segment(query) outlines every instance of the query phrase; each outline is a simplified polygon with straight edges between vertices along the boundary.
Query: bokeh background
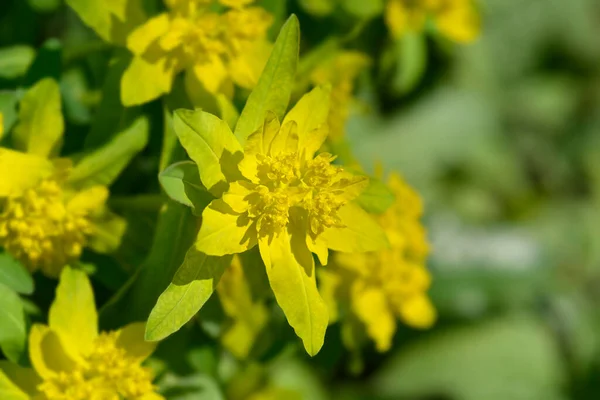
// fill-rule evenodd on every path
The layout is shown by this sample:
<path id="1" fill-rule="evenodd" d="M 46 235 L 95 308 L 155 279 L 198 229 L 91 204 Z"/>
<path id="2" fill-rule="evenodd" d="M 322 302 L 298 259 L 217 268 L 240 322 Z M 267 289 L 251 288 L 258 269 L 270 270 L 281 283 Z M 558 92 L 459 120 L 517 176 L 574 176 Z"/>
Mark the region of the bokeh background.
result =
<path id="1" fill-rule="evenodd" d="M 339 327 L 329 329 L 324 349 L 313 359 L 298 353 L 280 356 L 267 367 L 272 379 L 303 394 L 305 399 L 508 400 L 598 399 L 600 395 L 600 103 L 600 2 L 596 0 L 481 0 L 482 36 L 470 45 L 453 45 L 429 36 L 426 48 L 396 48 L 380 16 L 365 20 L 343 11 L 320 17 L 311 12 L 319 1 L 274 1 L 283 14 L 297 13 L 301 22 L 304 52 L 328 37 L 346 35 L 346 47 L 362 51 L 372 58 L 372 67 L 358 78 L 356 108 L 346 131 L 358 159 L 371 172 L 379 162 L 388 170 L 397 170 L 421 193 L 426 207 L 426 221 L 433 250 L 429 265 L 434 280 L 431 295 L 440 315 L 436 327 L 424 332 L 401 327 L 392 351 L 382 355 L 365 348 L 363 372 L 352 371 L 339 339 Z M 45 75 L 60 79 L 67 122 L 67 151 L 80 149 L 97 108 L 111 50 L 59 0 L 1 0 L 0 4 L 0 108 L 8 109 L 14 99 L 1 91 L 30 85 Z M 155 223 L 152 198 L 141 198 L 134 209 L 119 206 L 119 197 L 159 191 L 155 176 L 161 133 L 154 132 L 147 150 L 135 160 L 113 188 L 113 207 L 124 213 L 135 214 L 141 230 L 152 230 Z M 182 352 L 186 340 L 179 338 L 162 344 L 159 353 L 181 376 L 192 370 L 212 374 L 223 373 L 229 368 L 197 340 Z M 96 288 L 100 303 L 127 277 L 119 269 L 107 267 Z M 130 264 L 140 263 L 149 248 L 146 240 L 133 241 L 128 254 L 121 255 Z M 208 391 L 178 398 L 174 390 L 172 398 L 213 399 Z M 162 119 L 161 106 L 151 103 L 144 107 Z M 51 299 L 51 290 L 35 296 Z M 147 8 L 157 7 L 157 2 L 147 1 Z M 196 385 L 193 378 L 183 384 Z"/>

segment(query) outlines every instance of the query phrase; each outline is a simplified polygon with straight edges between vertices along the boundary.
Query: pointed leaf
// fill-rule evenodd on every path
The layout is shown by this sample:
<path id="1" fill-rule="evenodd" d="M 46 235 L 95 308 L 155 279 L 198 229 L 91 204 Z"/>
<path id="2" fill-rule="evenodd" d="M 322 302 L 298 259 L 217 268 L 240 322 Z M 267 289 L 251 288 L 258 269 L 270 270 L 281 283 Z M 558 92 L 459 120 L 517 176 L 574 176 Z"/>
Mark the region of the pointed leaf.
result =
<path id="1" fill-rule="evenodd" d="M 70 174 L 69 179 L 72 184 L 78 187 L 88 187 L 96 185 L 110 185 L 126 167 L 134 156 L 144 149 L 148 141 L 149 135 L 149 124 L 147 118 L 143 117 L 139 117 L 132 124 L 117 135 L 109 142 L 100 148 L 85 156 L 79 161 Z"/>
<path id="2" fill-rule="evenodd" d="M 19 362 L 26 349 L 27 336 L 25 318 L 23 307 L 21 300 L 17 294 L 6 286 L 0 283 L 0 348 L 6 357 L 13 362 Z"/>
<path id="3" fill-rule="evenodd" d="M 385 212 L 395 201 L 395 195 L 389 188 L 389 187 L 382 182 L 373 178 L 369 178 L 369 185 L 360 195 L 355 201 L 365 210 L 370 213 L 381 214 Z"/>
<path id="4" fill-rule="evenodd" d="M 168 196 L 179 203 L 192 208 L 194 215 L 201 216 L 203 211 L 214 198 L 203 185 L 200 179 L 197 165 L 191 161 L 182 161 L 172 165 L 159 174 L 159 181 Z"/>
<path id="5" fill-rule="evenodd" d="M 93 291 L 87 275 L 82 271 L 66 267 L 62 271 L 55 299 L 50 308 L 49 315 L 49 325 L 52 330 L 58 333 L 66 352 L 75 359 L 91 351 L 94 341 L 98 334 L 98 320 Z"/>
<path id="6" fill-rule="evenodd" d="M 27 91 L 20 102 L 19 121 L 13 132 L 13 141 L 17 148 L 31 154 L 47 157 L 58 152 L 64 129 L 64 121 L 61 109 L 61 102 L 60 87 L 54 79 L 46 78 L 37 83 Z"/>
<path id="7" fill-rule="evenodd" d="M 18 45 L 0 49 L 0 77 L 6 79 L 14 79 L 24 75 L 31 64 L 35 56 L 35 51 L 32 47 L 23 45 Z"/>
<path id="8" fill-rule="evenodd" d="M 159 298 L 148 319 L 146 330 L 146 340 L 155 341 L 161 340 L 177 331 L 196 314 L 210 297 L 215 289 L 224 271 L 231 264 L 232 256 L 218 257 L 212 257 L 200 252 L 193 245 L 189 250 L 183 263 L 175 275 L 171 283 Z"/>
<path id="9" fill-rule="evenodd" d="M 34 286 L 31 276 L 22 264 L 7 254 L 0 254 L 0 284 L 3 284 L 20 294 L 32 294 Z"/>
<path id="10" fill-rule="evenodd" d="M 215 197 L 219 197 L 227 187 L 227 182 L 237 180 L 241 178 L 237 165 L 243 157 L 243 150 L 226 123 L 215 116 L 199 110 L 194 111 L 186 110 L 176 110 L 174 116 L 174 129 L 182 145 L 186 150 L 191 159 L 197 164 L 202 182 Z"/>
<path id="11" fill-rule="evenodd" d="M 260 128 L 264 121 L 267 111 L 273 111 L 281 121 L 287 108 L 293 87 L 298 62 L 300 33 L 298 19 L 293 14 L 283 26 L 275 44 L 270 57 L 256 86 L 249 97 L 245 107 L 238 121 L 234 134 L 243 145 L 249 136 Z"/>

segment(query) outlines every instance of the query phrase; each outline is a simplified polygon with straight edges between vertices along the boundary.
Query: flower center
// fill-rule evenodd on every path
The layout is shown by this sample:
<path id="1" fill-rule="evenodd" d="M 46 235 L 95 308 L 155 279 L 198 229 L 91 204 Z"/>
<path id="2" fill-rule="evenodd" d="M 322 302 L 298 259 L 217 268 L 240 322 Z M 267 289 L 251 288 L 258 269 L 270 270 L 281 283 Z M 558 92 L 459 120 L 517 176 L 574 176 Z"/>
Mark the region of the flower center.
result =
<path id="1" fill-rule="evenodd" d="M 291 207 L 296 207 L 304 211 L 308 221 L 308 228 L 311 235 L 315 237 L 322 233 L 326 228 L 342 226 L 337 214 L 338 210 L 347 202 L 339 195 L 340 191 L 337 185 L 342 181 L 342 169 L 330 164 L 336 158 L 327 153 L 320 154 L 314 159 L 302 165 L 297 152 L 291 153 L 281 153 L 275 156 L 269 156 L 262 154 L 257 155 L 257 175 L 259 182 L 253 194 L 248 197 L 250 205 L 248 216 L 257 220 L 257 229 L 260 236 L 268 235 L 280 232 L 289 222 L 289 211 Z"/>
<path id="2" fill-rule="evenodd" d="M 150 369 L 141 366 L 139 361 L 127 355 L 125 350 L 117 346 L 118 332 L 109 332 L 100 334 L 96 340 L 94 349 L 76 369 L 68 372 L 62 372 L 51 378 L 46 380 L 38 386 L 38 390 L 43 393 L 48 400 L 87 400 L 95 398 L 110 399 L 137 399 L 149 393 L 153 392 L 155 388 L 152 384 L 153 375 Z"/>
<path id="3" fill-rule="evenodd" d="M 7 199 L 0 217 L 0 246 L 24 264 L 32 272 L 40 268 L 48 275 L 56 276 L 65 265 L 80 257 L 87 236 L 91 233 L 91 225 L 85 214 L 70 212 L 65 201 L 63 191 L 57 182 L 53 180 L 45 180 L 36 188 L 28 190 L 20 196 Z"/>

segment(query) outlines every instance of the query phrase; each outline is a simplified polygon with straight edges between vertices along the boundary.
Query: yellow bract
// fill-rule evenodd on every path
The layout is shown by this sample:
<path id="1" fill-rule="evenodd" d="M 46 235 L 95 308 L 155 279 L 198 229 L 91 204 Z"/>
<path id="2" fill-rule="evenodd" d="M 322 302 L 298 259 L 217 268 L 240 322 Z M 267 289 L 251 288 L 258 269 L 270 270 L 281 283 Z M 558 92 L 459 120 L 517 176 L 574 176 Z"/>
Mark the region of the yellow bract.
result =
<path id="1" fill-rule="evenodd" d="M 156 345 L 144 341 L 144 323 L 135 323 L 116 331 L 98 333 L 97 328 L 97 317 L 92 289 L 87 277 L 83 272 L 67 268 L 62 271 L 56 299 L 51 308 L 49 326 L 37 324 L 32 327 L 29 339 L 29 352 L 34 371 L 24 370 L 18 366 L 6 363 L 1 364 L 0 369 L 8 376 L 26 378 L 13 380 L 24 399 L 71 400 L 108 399 L 145 400 L 158 400 L 163 398 L 154 392 L 155 388 L 152 384 L 152 371 L 140 365 L 154 350 Z"/>
<path id="2" fill-rule="evenodd" d="M 424 30 L 427 20 L 431 19 L 439 31 L 449 38 L 458 42 L 469 42 L 476 39 L 480 31 L 480 19 L 472 0 L 388 0 L 385 17 L 387 24 L 393 35 L 398 38 L 409 32 L 420 32 Z"/>
<path id="3" fill-rule="evenodd" d="M 379 351 L 387 351 L 391 346 L 391 341 L 396 329 L 395 317 L 399 317 L 408 325 L 418 328 L 429 328 L 435 320 L 436 313 L 426 294 L 430 284 L 430 277 L 425 266 L 428 249 L 425 231 L 419 220 L 422 213 L 422 205 L 419 196 L 397 175 L 393 173 L 388 183 L 396 197 L 396 201 L 379 219 L 381 225 L 384 229 L 391 244 L 390 249 L 372 253 L 360 254 L 336 254 L 333 265 L 321 274 L 321 291 L 334 315 L 337 315 L 338 303 L 348 301 L 355 316 L 365 325 L 368 335 L 374 340 Z"/>
<path id="4" fill-rule="evenodd" d="M 62 268 L 69 263 L 78 260 L 89 237 L 94 234 L 93 220 L 103 208 L 109 192 L 104 186 L 94 186 L 82 191 L 74 191 L 66 183 L 71 166 L 70 160 L 63 159 L 49 160 L 49 156 L 58 151 L 64 130 L 59 87 L 54 80 L 48 78 L 40 81 L 26 92 L 21 103 L 18 123 L 13 133 L 13 140 L 23 152 L 0 147 L 0 201 L 0 246 L 21 262 L 32 272 L 39 269 L 48 277 L 58 277 Z"/>
<path id="5" fill-rule="evenodd" d="M 345 135 L 345 126 L 351 112 L 351 108 L 355 100 L 353 95 L 354 89 L 354 82 L 361 71 L 368 67 L 370 63 L 369 58 L 362 53 L 351 51 L 342 51 L 318 66 L 313 72 L 311 76 L 312 82 L 318 85 L 323 85 L 328 83 L 332 85 L 331 100 L 331 106 L 328 120 L 329 130 L 329 139 L 333 141 L 340 141 Z"/>
<path id="6" fill-rule="evenodd" d="M 263 8 L 252 6 L 253 1 L 241 0 L 220 1 L 225 6 L 231 7 L 221 14 L 214 12 L 212 6 L 215 1 L 205 0 L 171 0 L 166 2 L 170 11 L 154 17 L 131 33 L 127 41 L 127 47 L 134 53 L 134 59 L 123 76 L 121 83 L 123 103 L 128 106 L 145 103 L 169 92 L 175 75 L 182 71 L 186 71 L 185 79 L 189 95 L 193 101 L 199 90 L 214 94 L 222 93 L 231 96 L 233 92 L 234 84 L 246 88 L 252 88 L 256 83 L 270 52 L 270 45 L 266 40 L 266 32 L 272 22 L 272 17 Z"/>

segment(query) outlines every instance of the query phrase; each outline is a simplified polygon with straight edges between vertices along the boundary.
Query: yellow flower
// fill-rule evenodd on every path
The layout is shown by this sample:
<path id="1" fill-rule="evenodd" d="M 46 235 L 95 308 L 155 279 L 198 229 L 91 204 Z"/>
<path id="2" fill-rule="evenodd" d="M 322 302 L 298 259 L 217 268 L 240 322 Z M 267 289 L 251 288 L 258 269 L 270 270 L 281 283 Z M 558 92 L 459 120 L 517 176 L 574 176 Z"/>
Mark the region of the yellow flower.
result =
<path id="1" fill-rule="evenodd" d="M 212 10 L 215 1 L 207 0 L 166 0 L 169 11 L 152 18 L 129 35 L 127 42 L 127 46 L 135 56 L 122 78 L 121 85 L 121 93 L 123 104 L 129 106 L 148 102 L 170 91 L 175 76 L 181 71 L 185 71 L 185 80 L 188 93 L 193 100 L 198 91 L 214 94 L 222 93 L 228 96 L 233 94 L 234 84 L 244 88 L 252 88 L 256 83 L 270 52 L 271 47 L 266 38 L 266 32 L 272 22 L 272 17 L 264 9 L 250 5 L 255 1 L 243 0 L 220 0 L 221 4 L 230 8 L 220 14 Z"/>
<path id="2" fill-rule="evenodd" d="M 204 112 L 177 112 L 175 119 L 175 129 L 183 146 L 198 165 L 202 181 L 217 198 L 203 211 L 201 228 L 194 249 L 209 256 L 222 256 L 244 252 L 258 245 L 273 292 L 288 321 L 302 339 L 309 354 L 314 355 L 322 346 L 327 323 L 327 311 L 316 287 L 314 258 L 311 253 L 317 254 L 323 265 L 327 263 L 328 249 L 346 252 L 374 251 L 388 245 L 382 230 L 370 216 L 352 201 L 364 190 L 368 183 L 367 177 L 355 176 L 342 168 L 332 164 L 334 157 L 327 153 L 315 154 L 326 138 L 328 133 L 326 121 L 329 108 L 330 91 L 319 87 L 302 98 L 280 123 L 274 113 L 268 113 L 262 127 L 248 137 L 244 150 L 224 121 Z M 195 146 L 199 133 L 211 143 L 211 152 Z M 189 130 L 191 126 L 197 126 L 200 131 Z"/>
<path id="3" fill-rule="evenodd" d="M 58 152 L 64 129 L 60 105 L 59 85 L 52 79 L 44 79 L 31 88 L 25 95 L 20 104 L 19 121 L 13 132 L 13 141 L 23 152 L 0 147 L 0 242 L 0 246 L 17 259 L 32 272 L 39 269 L 48 276 L 56 278 L 66 264 L 78 260 L 89 238 L 95 233 L 93 221 L 103 209 L 109 190 L 101 185 L 93 185 L 78 191 L 67 184 L 72 162 L 67 159 L 49 159 Z"/>
<path id="4" fill-rule="evenodd" d="M 436 316 L 435 310 L 426 294 L 430 284 L 430 277 L 425 265 L 428 249 L 425 231 L 419 220 L 422 213 L 422 204 L 418 194 L 405 183 L 396 173 L 390 177 L 388 184 L 396 197 L 396 201 L 379 219 L 381 225 L 384 229 L 391 245 L 390 249 L 372 253 L 360 254 L 335 254 L 333 267 L 321 272 L 321 292 L 328 304 L 331 314 L 337 317 L 339 303 L 349 302 L 353 315 L 365 325 L 368 335 L 375 341 L 377 349 L 382 352 L 389 350 L 396 327 L 396 316 L 409 325 L 418 328 L 428 328 L 434 323 Z"/>
<path id="5" fill-rule="evenodd" d="M 473 41 L 478 37 L 480 30 L 480 23 L 479 16 L 472 0 L 388 0 L 385 16 L 386 22 L 394 37 L 399 38 L 409 32 L 420 32 L 424 30 L 428 19 L 432 20 L 438 30 L 445 36 L 455 41 L 464 43 Z"/>
<path id="6" fill-rule="evenodd" d="M 62 273 L 56 296 L 49 313 L 49 325 L 36 324 L 32 326 L 29 338 L 29 355 L 33 369 L 27 369 L 5 362 L 0 362 L 0 388 L 8 391 L 14 399 L 83 400 L 125 399 L 130 400 L 159 400 L 164 398 L 154 392 L 152 371 L 140 365 L 154 350 L 156 345 L 144 341 L 144 323 L 131 324 L 117 331 L 98 333 L 98 319 L 91 286 L 85 273 L 66 267 Z"/>
<path id="7" fill-rule="evenodd" d="M 365 55 L 359 52 L 351 51 L 342 51 L 322 63 L 315 69 L 311 75 L 312 82 L 317 85 L 332 84 L 330 113 L 328 118 L 329 132 L 329 139 L 333 141 L 339 141 L 345 136 L 345 126 L 350 114 L 353 103 L 354 81 L 362 70 L 370 65 L 370 59 Z"/>

